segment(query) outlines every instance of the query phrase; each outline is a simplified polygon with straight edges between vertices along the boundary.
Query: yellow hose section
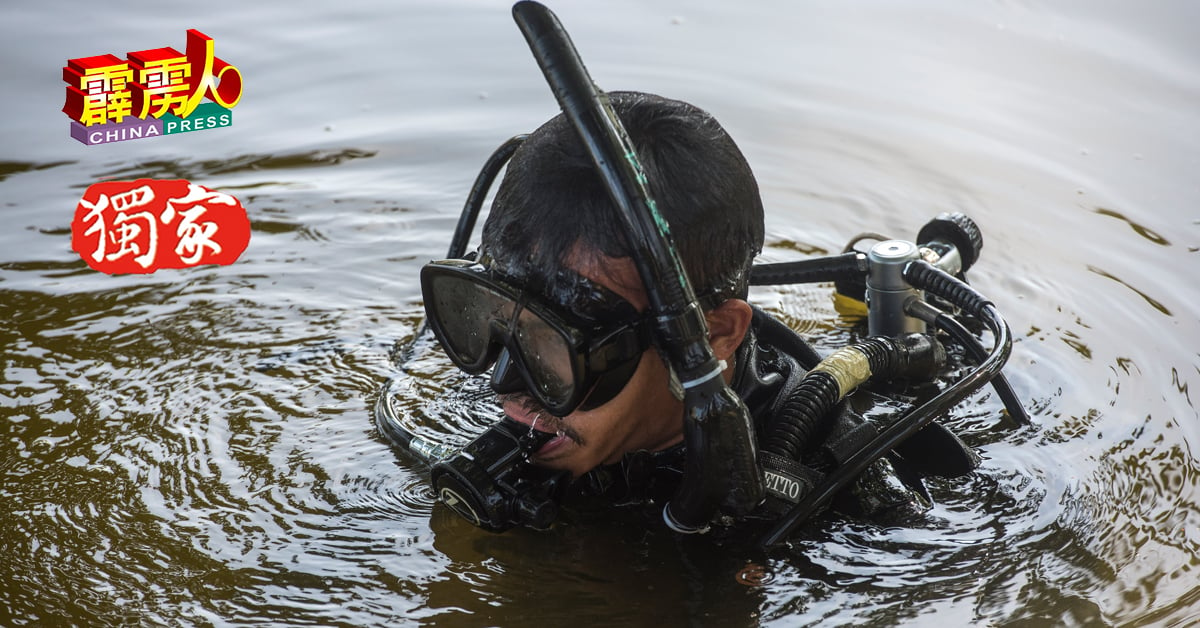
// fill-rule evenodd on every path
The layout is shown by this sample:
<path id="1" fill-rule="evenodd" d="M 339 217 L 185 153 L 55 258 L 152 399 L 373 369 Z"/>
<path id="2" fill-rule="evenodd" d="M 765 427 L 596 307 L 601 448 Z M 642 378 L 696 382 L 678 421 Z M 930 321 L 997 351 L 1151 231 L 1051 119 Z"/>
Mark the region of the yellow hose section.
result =
<path id="1" fill-rule="evenodd" d="M 826 372 L 834 378 L 839 388 L 839 398 L 843 398 L 871 377 L 871 372 L 868 357 L 860 351 L 851 347 L 845 347 L 837 350 L 822 360 L 812 371 L 819 371 Z"/>

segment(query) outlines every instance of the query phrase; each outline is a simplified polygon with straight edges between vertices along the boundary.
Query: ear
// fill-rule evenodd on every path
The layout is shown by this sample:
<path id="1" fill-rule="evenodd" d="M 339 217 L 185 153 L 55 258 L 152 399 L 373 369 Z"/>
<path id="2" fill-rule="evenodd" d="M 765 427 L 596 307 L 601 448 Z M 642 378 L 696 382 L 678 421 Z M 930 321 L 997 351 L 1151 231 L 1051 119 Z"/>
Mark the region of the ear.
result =
<path id="1" fill-rule="evenodd" d="M 717 359 L 729 361 L 742 342 L 749 327 L 752 317 L 752 310 L 749 304 L 741 299 L 728 299 L 719 306 L 706 313 L 706 319 L 709 329 L 709 342 Z"/>

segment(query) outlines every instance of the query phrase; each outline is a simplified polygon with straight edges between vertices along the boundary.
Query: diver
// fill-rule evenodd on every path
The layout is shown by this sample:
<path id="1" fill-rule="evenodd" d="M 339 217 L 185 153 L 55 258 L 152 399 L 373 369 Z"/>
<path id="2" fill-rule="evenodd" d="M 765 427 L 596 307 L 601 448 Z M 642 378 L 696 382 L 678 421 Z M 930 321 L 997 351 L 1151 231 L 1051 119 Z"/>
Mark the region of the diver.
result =
<path id="1" fill-rule="evenodd" d="M 825 508 L 875 519 L 907 518 L 930 507 L 922 475 L 961 476 L 975 469 L 979 456 L 933 418 L 990 380 L 1018 420 L 1025 416 L 999 373 L 1011 342 L 992 305 L 958 279 L 983 246 L 976 226 L 961 215 L 938 217 L 917 237 L 924 245 L 888 240 L 870 251 L 817 261 L 817 271 L 754 266 L 764 242 L 764 212 L 755 177 L 739 148 L 712 115 L 688 103 L 639 92 L 598 93 L 554 16 L 535 2 L 520 2 L 513 11 L 564 110 L 532 133 L 506 143 L 485 166 L 465 209 L 447 259 L 428 263 L 420 271 L 427 325 L 451 361 L 469 375 L 487 377 L 505 417 L 457 453 L 406 432 L 384 394 L 376 414 L 381 433 L 432 465 L 431 479 L 441 501 L 481 527 L 498 532 L 518 524 L 542 529 L 553 523 L 559 502 L 579 495 L 659 511 L 666 527 L 686 534 L 759 523 L 774 525 L 763 544 L 779 542 L 805 517 Z M 751 283 L 784 283 L 766 275 L 805 281 L 842 281 L 871 304 L 871 338 L 823 357 L 792 329 L 747 301 Z M 924 333 L 926 322 L 955 337 L 981 365 L 952 384 L 930 385 L 947 367 L 948 358 L 938 334 Z M 475 252 L 464 251 L 482 198 L 505 160 L 507 165 Z M 990 356 L 948 312 L 962 308 L 992 328 L 996 347 Z M 923 392 L 888 397 L 864 383 L 926 382 Z M 683 291 L 664 304 L 662 283 L 681 282 Z M 713 387 L 721 393 L 698 402 L 688 393 Z M 649 212 L 623 223 L 636 204 Z M 917 285 L 946 300 L 924 298 Z"/>
<path id="2" fill-rule="evenodd" d="M 631 259 L 633 250 L 596 171 L 566 119 L 560 114 L 530 134 L 511 158 L 484 225 L 481 245 L 473 260 L 434 262 L 425 267 L 422 287 L 430 324 L 453 362 L 475 374 L 491 369 L 490 382 L 510 420 L 552 437 L 530 455 L 539 467 L 569 472 L 579 491 L 607 495 L 617 503 L 663 503 L 674 493 L 684 471 L 683 408 L 669 369 L 652 341 L 647 319 L 647 295 Z M 704 311 L 710 346 L 726 366 L 722 376 L 747 405 L 760 441 L 765 440 L 774 415 L 804 372 L 819 361 L 816 351 L 778 320 L 747 303 L 752 262 L 764 245 L 764 212 L 755 178 L 740 149 L 713 116 L 690 104 L 645 93 L 612 92 L 609 100 L 634 142 L 659 208 L 668 221 L 681 258 Z M 880 460 L 859 484 L 840 498 L 841 508 L 866 516 L 910 512 L 927 504 L 921 494 L 899 483 L 887 460 Z M 805 446 L 806 453 L 818 450 L 835 426 L 844 431 L 854 412 L 848 411 L 827 421 Z"/>

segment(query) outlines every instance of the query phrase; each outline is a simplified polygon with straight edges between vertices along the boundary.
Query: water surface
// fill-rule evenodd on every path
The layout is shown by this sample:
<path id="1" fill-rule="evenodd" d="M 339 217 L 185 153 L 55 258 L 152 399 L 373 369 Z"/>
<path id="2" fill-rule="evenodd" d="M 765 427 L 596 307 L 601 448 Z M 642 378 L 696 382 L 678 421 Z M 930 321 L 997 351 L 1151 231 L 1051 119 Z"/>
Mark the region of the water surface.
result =
<path id="1" fill-rule="evenodd" d="M 999 400 L 984 393 L 957 407 L 949 421 L 986 459 L 976 477 L 933 484 L 937 505 L 928 524 L 895 529 L 829 517 L 805 529 L 788 555 L 772 556 L 652 534 L 602 513 L 573 517 L 551 533 L 482 534 L 434 504 L 420 469 L 395 455 L 374 430 L 369 409 L 421 319 L 418 267 L 443 253 L 471 180 L 491 149 L 553 115 L 556 107 L 503 2 L 208 3 L 201 9 L 132 1 L 117 8 L 70 1 L 6 7 L 0 30 L 0 209 L 7 225 L 0 236 L 0 624 L 517 625 L 577 623 L 647 625 L 1188 625 L 1200 620 L 1200 468 L 1192 453 L 1200 438 L 1190 384 L 1199 382 L 1200 112 L 1200 8 L 1186 1 L 1144 3 L 926 0 L 898 7 L 890 3 L 563 2 L 553 5 L 603 88 L 650 90 L 712 110 L 738 141 L 758 175 L 767 209 L 767 262 L 834 252 L 861 230 L 909 238 L 939 211 L 966 211 L 984 230 L 985 248 L 972 280 L 1006 315 L 1017 339 L 1008 373 L 1037 425 L 1021 431 L 998 426 Z M 68 58 L 182 44 L 188 27 L 214 37 L 218 56 L 241 68 L 247 87 L 231 128 L 90 147 L 69 139 L 60 68 Z M 254 228 L 249 248 L 235 265 L 112 277 L 91 271 L 70 248 L 70 219 L 84 188 L 100 179 L 185 178 L 239 197 Z M 753 298 L 832 346 L 844 327 L 826 287 L 755 292 Z"/>

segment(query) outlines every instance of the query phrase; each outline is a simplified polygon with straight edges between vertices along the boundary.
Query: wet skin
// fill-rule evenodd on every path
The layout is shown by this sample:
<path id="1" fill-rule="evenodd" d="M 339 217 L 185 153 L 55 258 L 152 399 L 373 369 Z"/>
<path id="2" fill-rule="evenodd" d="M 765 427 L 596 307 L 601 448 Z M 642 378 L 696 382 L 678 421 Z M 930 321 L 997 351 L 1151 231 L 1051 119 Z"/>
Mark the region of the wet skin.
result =
<path id="1" fill-rule="evenodd" d="M 526 395 L 520 393 L 501 396 L 504 412 L 514 420 L 542 431 L 559 434 L 537 452 L 534 461 L 546 467 L 567 470 L 577 477 L 602 464 L 616 463 L 626 453 L 639 450 L 658 451 L 679 443 L 683 437 L 683 405 L 669 391 L 669 371 L 655 348 L 651 347 L 641 357 L 637 368 L 627 385 L 609 402 L 589 410 L 577 410 L 564 417 L 555 417 Z M 645 311 L 650 303 L 631 258 L 574 255 L 567 266 L 583 277 L 608 288 L 640 311 Z M 730 299 L 706 313 L 710 343 L 717 358 L 727 361 L 726 380 L 733 372 L 732 356 L 743 339 L 751 319 L 751 309 L 744 300 Z"/>

